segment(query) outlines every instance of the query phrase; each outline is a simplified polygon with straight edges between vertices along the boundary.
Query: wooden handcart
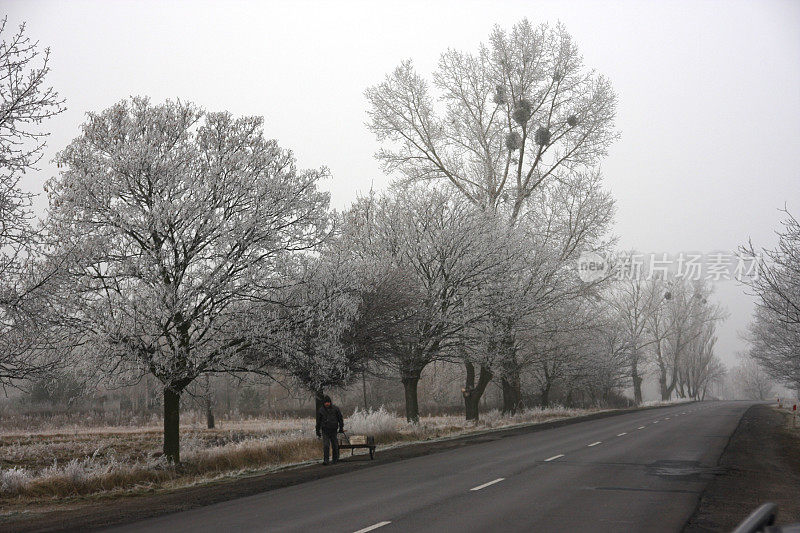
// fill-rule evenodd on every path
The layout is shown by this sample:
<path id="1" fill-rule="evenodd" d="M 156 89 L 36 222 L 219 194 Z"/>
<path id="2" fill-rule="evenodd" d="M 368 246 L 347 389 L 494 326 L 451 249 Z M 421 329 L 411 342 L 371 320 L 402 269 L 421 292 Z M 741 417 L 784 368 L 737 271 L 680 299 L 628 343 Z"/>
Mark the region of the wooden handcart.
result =
<path id="1" fill-rule="evenodd" d="M 370 459 L 374 459 L 374 455 L 376 447 L 374 436 L 362 435 L 354 435 L 350 438 L 344 431 L 339 434 L 339 446 L 340 450 L 347 449 L 351 449 L 351 457 L 352 457 L 356 448 L 363 448 L 369 450 Z"/>

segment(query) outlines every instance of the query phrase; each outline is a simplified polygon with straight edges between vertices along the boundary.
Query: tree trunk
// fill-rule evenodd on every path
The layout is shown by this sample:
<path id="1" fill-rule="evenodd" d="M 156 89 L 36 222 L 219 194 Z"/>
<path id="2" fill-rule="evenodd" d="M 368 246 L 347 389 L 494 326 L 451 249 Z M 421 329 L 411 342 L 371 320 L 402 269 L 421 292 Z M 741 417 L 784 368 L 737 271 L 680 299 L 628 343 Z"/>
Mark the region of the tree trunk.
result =
<path id="1" fill-rule="evenodd" d="M 502 363 L 502 375 L 501 384 L 503 399 L 503 414 L 514 414 L 521 403 L 520 380 L 520 367 L 518 363 L 514 337 L 513 318 L 506 317 L 502 322 L 501 327 L 502 333 L 500 337 L 498 349 Z"/>
<path id="2" fill-rule="evenodd" d="M 669 401 L 671 394 L 668 390 L 666 386 L 666 382 L 661 379 L 659 380 L 661 392 L 661 400 L 664 401 Z"/>
<path id="3" fill-rule="evenodd" d="M 541 394 L 541 405 L 542 409 L 549 407 L 549 395 L 551 387 L 551 383 L 548 382 L 545 386 L 542 387 Z"/>
<path id="4" fill-rule="evenodd" d="M 324 390 L 321 386 L 315 392 L 315 410 L 314 415 L 316 419 L 317 414 L 322 407 L 323 406 Z"/>
<path id="5" fill-rule="evenodd" d="M 672 387 L 667 387 L 667 369 L 661 347 L 661 341 L 657 341 L 655 345 L 655 353 L 659 368 L 659 382 L 661 397 L 662 401 L 669 401 L 675 382 L 674 377 Z"/>
<path id="6" fill-rule="evenodd" d="M 479 398 L 474 395 L 464 396 L 465 410 L 465 419 L 468 421 L 472 421 L 477 422 L 479 419 Z"/>
<path id="7" fill-rule="evenodd" d="M 163 452 L 168 461 L 173 464 L 180 464 L 180 439 L 179 432 L 180 404 L 181 390 L 171 386 L 166 386 L 163 392 L 164 406 L 164 429 Z"/>
<path id="8" fill-rule="evenodd" d="M 659 382 L 661 397 L 662 401 L 669 401 L 671 394 L 671 390 L 668 389 L 667 384 L 667 370 L 665 366 L 662 362 L 659 362 Z"/>
<path id="9" fill-rule="evenodd" d="M 207 425 L 207 429 L 215 429 L 215 420 L 210 400 L 206 405 L 206 413 Z"/>
<path id="10" fill-rule="evenodd" d="M 230 387 L 230 376 L 226 374 L 225 378 L 226 396 L 226 416 L 230 417 L 230 414 L 232 410 L 231 398 Z"/>
<path id="11" fill-rule="evenodd" d="M 667 386 L 666 390 L 667 394 L 667 399 L 669 400 L 677 384 L 677 361 L 671 373 L 671 383 Z"/>
<path id="12" fill-rule="evenodd" d="M 480 401 L 486 389 L 492 378 L 492 372 L 486 367 L 481 365 L 477 386 L 475 383 L 475 373 L 474 364 L 470 362 L 465 362 L 466 372 L 467 370 L 466 385 L 462 392 L 465 404 L 465 418 L 469 421 L 478 421 L 479 417 L 479 409 Z"/>
<path id="13" fill-rule="evenodd" d="M 520 404 L 519 373 L 515 373 L 510 376 L 504 376 L 501 381 L 503 396 L 503 414 L 515 414 L 517 409 Z"/>
<path id="14" fill-rule="evenodd" d="M 418 387 L 419 375 L 415 375 L 413 376 L 407 376 L 402 378 L 402 382 L 404 387 L 405 397 L 405 402 L 406 418 L 409 423 L 417 424 L 419 421 L 419 411 L 417 389 Z"/>
<path id="15" fill-rule="evenodd" d="M 210 382 L 210 377 L 206 373 L 204 386 L 205 392 L 205 406 L 207 425 L 207 429 L 215 429 L 215 421 L 213 411 L 213 405 L 214 401 L 213 394 Z"/>
<path id="16" fill-rule="evenodd" d="M 643 400 L 642 393 L 642 387 L 641 387 L 643 379 L 638 372 L 638 365 L 634 363 L 631 369 L 631 376 L 633 384 L 634 392 L 634 401 L 637 406 L 641 404 Z"/>
<path id="17" fill-rule="evenodd" d="M 366 372 L 362 371 L 362 389 L 364 406 L 364 410 L 367 411 L 368 409 L 367 390 L 366 386 L 365 373 Z"/>
<path id="18" fill-rule="evenodd" d="M 478 410 L 474 401 L 473 402 L 475 379 L 475 373 L 474 364 L 469 361 L 465 361 L 466 378 L 465 379 L 465 386 L 462 390 L 462 395 L 464 399 L 465 407 L 465 420 L 478 420 Z"/>

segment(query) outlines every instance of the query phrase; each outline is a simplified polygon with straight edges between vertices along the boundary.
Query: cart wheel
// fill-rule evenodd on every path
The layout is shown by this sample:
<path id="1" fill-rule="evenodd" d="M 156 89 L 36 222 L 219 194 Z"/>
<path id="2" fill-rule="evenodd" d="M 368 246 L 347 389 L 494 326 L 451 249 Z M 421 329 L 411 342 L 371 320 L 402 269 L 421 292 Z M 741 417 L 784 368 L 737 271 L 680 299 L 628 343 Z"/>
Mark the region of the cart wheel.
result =
<path id="1" fill-rule="evenodd" d="M 370 447 L 369 450 L 370 458 L 371 460 L 374 459 L 374 455 L 375 449 L 374 447 Z"/>

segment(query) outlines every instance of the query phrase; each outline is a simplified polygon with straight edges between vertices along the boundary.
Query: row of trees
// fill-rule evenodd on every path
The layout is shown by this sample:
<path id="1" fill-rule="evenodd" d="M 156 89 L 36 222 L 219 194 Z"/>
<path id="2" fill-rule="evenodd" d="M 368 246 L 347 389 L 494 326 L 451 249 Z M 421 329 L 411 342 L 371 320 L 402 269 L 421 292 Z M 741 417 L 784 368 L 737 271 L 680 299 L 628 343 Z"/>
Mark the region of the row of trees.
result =
<path id="1" fill-rule="evenodd" d="M 680 278 L 636 276 L 627 277 L 612 288 L 610 300 L 613 313 L 627 345 L 627 365 L 636 403 L 641 402 L 643 375 L 648 366 L 655 366 L 662 400 L 668 400 L 674 393 L 683 398 L 701 399 L 707 394 L 709 387 L 720 380 L 725 372 L 724 366 L 713 350 L 716 342 L 715 325 L 726 316 L 720 307 L 709 302 L 711 287 L 701 282 Z"/>
<path id="2" fill-rule="evenodd" d="M 370 128 L 384 145 L 377 155 L 387 171 L 399 173 L 406 181 L 445 181 L 455 188 L 463 200 L 496 217 L 499 222 L 511 228 L 529 228 L 541 244 L 546 244 L 551 265 L 571 261 L 581 249 L 601 248 L 613 213 L 613 202 L 600 187 L 596 166 L 618 134 L 614 127 L 616 98 L 607 79 L 584 67 L 580 53 L 564 26 L 533 25 L 524 19 L 509 32 L 496 27 L 487 43 L 474 54 L 451 50 L 444 53 L 430 81 L 416 72 L 410 60 L 403 63 L 381 83 L 368 89 Z M 524 365 L 517 348 L 516 323 L 548 303 L 534 303 L 543 279 L 562 271 L 551 267 L 548 272 L 539 269 L 517 271 L 521 300 L 493 314 L 489 345 L 504 352 L 500 376 L 503 385 L 505 410 L 512 411 L 520 404 L 520 372 Z M 541 296 L 546 302 L 568 287 L 561 287 Z M 567 204 L 572 209 L 566 213 L 558 210 Z"/>
<path id="3" fill-rule="evenodd" d="M 566 29 L 522 21 L 509 33 L 497 28 L 475 54 L 447 51 L 429 82 L 407 61 L 367 92 L 371 128 L 383 145 L 377 157 L 400 178 L 390 190 L 358 198 L 345 212 L 332 212 L 318 182 L 328 176 L 327 169 L 298 170 L 292 153 L 264 136 L 261 118 L 206 111 L 188 102 L 151 103 L 146 97 L 133 98 L 88 116 L 79 136 L 56 156 L 61 173 L 46 183 L 50 209 L 41 227 L 23 239 L 25 253 L 6 255 L 16 274 L 4 279 L 4 375 L 10 380 L 27 377 L 33 370 L 68 363 L 100 381 L 126 383 L 151 374 L 163 385 L 164 455 L 179 462 L 180 395 L 201 377 L 216 373 L 251 373 L 271 379 L 290 379 L 316 397 L 366 372 L 397 378 L 404 387 L 407 420 L 418 421 L 417 387 L 423 371 L 436 360 L 463 364 L 466 378 L 463 391 L 466 418 L 477 419 L 480 399 L 493 378 L 502 384 L 504 411 L 515 412 L 524 402 L 523 380 L 534 384 L 540 404 L 547 405 L 554 385 L 601 400 L 631 382 L 641 402 L 641 377 L 649 363 L 658 366 L 662 396 L 702 397 L 722 370 L 714 354 L 714 325 L 721 313 L 707 302 L 708 288 L 677 279 L 627 285 L 604 279 L 584 284 L 574 269 L 581 250 L 610 251 L 613 202 L 596 167 L 617 134 L 613 125 L 616 100 L 607 80 L 586 69 Z M 58 113 L 62 104 L 55 93 L 34 88 L 43 98 L 40 109 Z M 24 221 L 25 201 L 6 208 Z M 36 328 L 28 327 L 27 316 L 36 317 Z"/>
<path id="4" fill-rule="evenodd" d="M 756 309 L 747 336 L 750 343 L 749 357 L 758 363 L 772 378 L 794 390 L 800 390 L 800 222 L 790 213 L 785 210 L 781 228 L 777 231 L 778 243 L 774 249 L 757 250 L 751 242 L 742 248 L 743 252 L 756 256 L 759 251 L 758 275 L 750 280 L 749 285 L 756 300 Z M 751 379 L 752 387 L 762 392 L 765 388 L 761 379 Z"/>
<path id="5" fill-rule="evenodd" d="M 773 398 L 776 390 L 774 385 L 775 381 L 763 368 L 758 362 L 747 354 L 743 354 L 744 356 L 739 364 L 731 370 L 732 385 L 734 386 L 733 395 L 735 398 L 739 398 L 764 401 Z"/>

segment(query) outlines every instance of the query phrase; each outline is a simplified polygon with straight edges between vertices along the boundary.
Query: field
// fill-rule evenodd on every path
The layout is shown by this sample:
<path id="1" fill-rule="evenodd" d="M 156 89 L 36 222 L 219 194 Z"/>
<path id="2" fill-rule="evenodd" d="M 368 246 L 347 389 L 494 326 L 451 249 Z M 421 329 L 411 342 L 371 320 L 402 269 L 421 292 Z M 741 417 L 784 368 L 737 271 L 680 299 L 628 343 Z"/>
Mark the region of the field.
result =
<path id="1" fill-rule="evenodd" d="M 36 429 L 22 430 L 18 421 L 5 420 L 5 429 L 0 429 L 0 504 L 5 513 L 35 503 L 91 496 L 112 496 L 170 489 L 225 477 L 261 472 L 320 459 L 320 446 L 314 435 L 314 420 L 307 418 L 259 419 L 217 422 L 217 429 L 206 430 L 197 414 L 189 414 L 181 428 L 181 466 L 168 466 L 161 456 L 161 426 L 156 423 L 133 426 L 113 425 L 86 427 L 68 424 L 39 423 Z M 525 423 L 534 423 L 586 414 L 598 411 L 560 408 L 526 410 L 514 416 L 503 416 L 497 411 L 486 412 L 477 424 L 465 422 L 460 416 L 423 416 L 419 424 L 413 425 L 381 408 L 374 411 L 358 411 L 344 421 L 349 434 L 375 434 L 379 446 L 392 446 Z"/>

